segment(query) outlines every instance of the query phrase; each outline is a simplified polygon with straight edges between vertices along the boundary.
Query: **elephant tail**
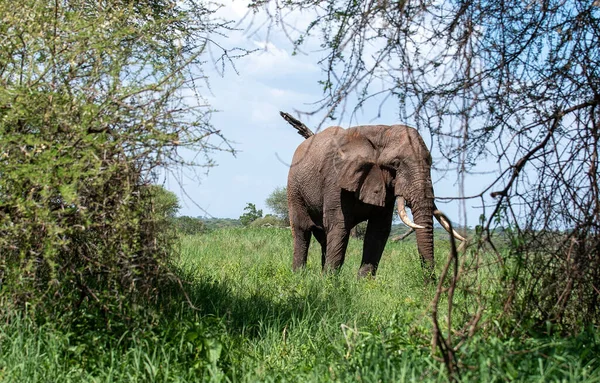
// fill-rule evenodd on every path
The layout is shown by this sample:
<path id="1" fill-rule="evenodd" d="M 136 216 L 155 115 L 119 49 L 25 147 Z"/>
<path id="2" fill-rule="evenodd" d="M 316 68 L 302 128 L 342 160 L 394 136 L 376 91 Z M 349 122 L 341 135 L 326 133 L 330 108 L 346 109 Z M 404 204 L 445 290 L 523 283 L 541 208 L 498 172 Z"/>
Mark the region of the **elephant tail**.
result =
<path id="1" fill-rule="evenodd" d="M 297 130 L 300 135 L 306 139 L 314 135 L 314 133 L 300 121 L 290 115 L 290 114 L 283 112 L 280 111 L 280 115 Z"/>

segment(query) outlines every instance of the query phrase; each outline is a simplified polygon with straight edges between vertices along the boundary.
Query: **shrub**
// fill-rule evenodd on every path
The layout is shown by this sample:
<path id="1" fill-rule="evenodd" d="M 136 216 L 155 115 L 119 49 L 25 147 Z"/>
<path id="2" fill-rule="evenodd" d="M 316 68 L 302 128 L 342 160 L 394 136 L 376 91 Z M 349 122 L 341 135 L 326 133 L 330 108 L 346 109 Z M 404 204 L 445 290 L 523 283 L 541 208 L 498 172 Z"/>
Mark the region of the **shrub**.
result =
<path id="1" fill-rule="evenodd" d="M 168 275 L 167 264 L 173 237 L 162 233 L 166 217 L 174 215 L 177 199 L 151 185 L 157 170 L 187 163 L 177 154 L 182 146 L 204 154 L 222 144 L 207 141 L 210 136 L 219 135 L 205 122 L 208 111 L 186 105 L 182 90 L 189 86 L 188 69 L 205 47 L 204 34 L 220 25 L 206 23 L 212 11 L 189 0 L 174 5 L 158 2 L 146 3 L 73 1 L 65 2 L 26 0 L 15 7 L 13 2 L 0 2 L 3 19 L 0 29 L 0 179 L 0 291 L 12 307 L 55 306 L 60 313 L 79 307 L 87 301 L 106 311 L 123 311 L 132 300 L 123 298 L 134 292 L 150 299 L 157 296 L 157 282 Z"/>
<path id="2" fill-rule="evenodd" d="M 202 220 L 200 219 L 187 216 L 183 216 L 179 217 L 173 218 L 172 222 L 176 232 L 179 234 L 187 235 L 191 235 L 200 234 L 206 232 L 207 230 L 206 226 Z"/>
<path id="3" fill-rule="evenodd" d="M 288 223 L 277 217 L 269 214 L 264 217 L 259 218 L 251 222 L 250 225 L 252 227 L 286 227 Z"/>

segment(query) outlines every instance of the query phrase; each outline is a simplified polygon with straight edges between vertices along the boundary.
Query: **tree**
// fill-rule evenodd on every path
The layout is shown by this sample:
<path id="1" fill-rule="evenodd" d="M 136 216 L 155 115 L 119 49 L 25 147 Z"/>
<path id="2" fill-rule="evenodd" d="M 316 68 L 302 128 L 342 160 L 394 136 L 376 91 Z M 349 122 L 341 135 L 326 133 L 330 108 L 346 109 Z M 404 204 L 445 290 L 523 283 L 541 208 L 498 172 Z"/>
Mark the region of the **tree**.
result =
<path id="1" fill-rule="evenodd" d="M 350 96 L 358 98 L 352 114 L 374 99 L 397 109 L 400 118 L 421 130 L 428 130 L 447 168 L 456 170 L 459 183 L 464 184 L 465 174 L 490 170 L 480 167 L 492 163 L 499 168 L 496 179 L 475 195 L 460 198 L 480 200 L 483 210 L 479 231 L 482 240 L 466 268 L 479 273 L 484 243 L 495 251 L 499 272 L 491 275 L 502 275 L 505 291 L 501 294 L 506 314 L 514 316 L 507 324 L 529 321 L 539 326 L 550 320 L 566 328 L 600 322 L 600 176 L 598 150 L 600 146 L 600 8 L 597 1 L 560 0 L 522 1 L 427 1 L 421 0 L 389 1 L 340 0 L 327 2 L 313 0 L 255 1 L 251 6 L 272 16 L 270 28 L 282 25 L 291 36 L 295 30 L 284 21 L 291 10 L 315 11 L 315 19 L 293 38 L 295 50 L 315 35 L 325 50 L 321 64 L 325 74 L 322 84 L 324 96 L 309 113 L 323 112 L 326 119 L 345 115 L 344 107 Z M 507 251 L 497 250 L 505 243 L 507 235 L 510 245 Z"/>
<path id="2" fill-rule="evenodd" d="M 210 152 L 230 147 L 208 121 L 210 110 L 201 99 L 190 102 L 187 93 L 200 95 L 201 59 L 213 32 L 227 32 L 228 23 L 213 18 L 216 7 L 192 0 L 176 2 L 157 0 L 147 2 L 74 0 L 68 1 L 24 0 L 16 8 L 13 1 L 1 1 L 0 54 L 0 241 L 2 293 L 18 308 L 36 304 L 66 305 L 70 311 L 88 303 L 106 312 L 126 308 L 124 297 L 134 293 L 156 298 L 156 282 L 171 274 L 165 269 L 172 242 L 160 232 L 165 215 L 173 215 L 173 200 L 161 207 L 153 182 L 158 170 L 169 171 L 187 165 L 211 166 Z M 182 147 L 201 153 L 200 160 L 192 163 L 180 156 Z"/>
<path id="3" fill-rule="evenodd" d="M 171 219 L 175 217 L 180 208 L 179 201 L 177 197 L 173 192 L 166 189 L 162 186 L 158 185 L 149 185 L 150 193 L 152 195 L 154 208 L 154 214 L 158 217 L 166 219 Z"/>
<path id="4" fill-rule="evenodd" d="M 262 209 L 258 210 L 256 208 L 255 204 L 251 203 L 248 203 L 246 207 L 244 209 L 245 213 L 241 215 L 239 219 L 243 226 L 248 226 L 253 222 L 258 219 L 262 217 L 263 214 Z"/>
<path id="5" fill-rule="evenodd" d="M 265 202 L 268 208 L 272 210 L 279 219 L 287 225 L 289 224 L 289 214 L 287 196 L 287 189 L 284 187 L 277 187 L 268 197 Z"/>
<path id="6" fill-rule="evenodd" d="M 194 235 L 203 233 L 207 231 L 205 223 L 200 219 L 187 216 L 181 216 L 173 218 L 173 223 L 177 232 L 177 233 L 187 235 Z"/>

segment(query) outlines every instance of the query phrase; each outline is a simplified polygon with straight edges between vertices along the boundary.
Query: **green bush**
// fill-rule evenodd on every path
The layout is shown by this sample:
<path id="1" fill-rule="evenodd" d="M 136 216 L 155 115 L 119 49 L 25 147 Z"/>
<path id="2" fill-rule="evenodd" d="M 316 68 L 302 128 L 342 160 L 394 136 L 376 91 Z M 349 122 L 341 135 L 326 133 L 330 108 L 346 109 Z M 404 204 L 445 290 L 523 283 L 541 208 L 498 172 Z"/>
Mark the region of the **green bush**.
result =
<path id="1" fill-rule="evenodd" d="M 287 221 L 283 221 L 283 220 L 273 215 L 267 215 L 264 217 L 258 218 L 250 223 L 251 228 L 252 227 L 271 227 L 269 226 L 278 227 L 286 227 L 288 223 Z"/>
<path id="2" fill-rule="evenodd" d="M 205 24 L 211 12 L 189 0 L 174 6 L 157 2 L 147 3 L 74 1 L 62 2 L 29 0 L 18 3 L 0 0 L 0 13 L 3 17 L 0 29 L 0 121 L 0 285 L 4 311 L 9 307 L 55 307 L 58 314 L 77 309 L 83 304 L 91 303 L 104 312 L 124 311 L 133 300 L 123 298 L 133 292 L 149 298 L 157 297 L 157 282 L 169 274 L 166 268 L 174 237 L 162 234 L 166 217 L 173 215 L 177 200 L 151 184 L 160 168 L 168 168 L 186 163 L 177 153 L 184 147 L 204 153 L 216 147 L 206 139 L 216 133 L 206 122 L 207 111 L 186 105 L 181 91 L 189 84 L 188 69 L 205 47 L 202 34 L 218 26 Z"/>
<path id="3" fill-rule="evenodd" d="M 225 228 L 243 226 L 239 219 L 223 218 L 201 218 L 201 220 L 205 225 L 207 231 L 215 230 Z"/>
<path id="4" fill-rule="evenodd" d="M 172 218 L 172 222 L 176 232 L 179 234 L 187 235 L 191 235 L 200 234 L 206 232 L 207 230 L 205 223 L 200 219 L 187 216 L 183 216 L 179 217 Z"/>

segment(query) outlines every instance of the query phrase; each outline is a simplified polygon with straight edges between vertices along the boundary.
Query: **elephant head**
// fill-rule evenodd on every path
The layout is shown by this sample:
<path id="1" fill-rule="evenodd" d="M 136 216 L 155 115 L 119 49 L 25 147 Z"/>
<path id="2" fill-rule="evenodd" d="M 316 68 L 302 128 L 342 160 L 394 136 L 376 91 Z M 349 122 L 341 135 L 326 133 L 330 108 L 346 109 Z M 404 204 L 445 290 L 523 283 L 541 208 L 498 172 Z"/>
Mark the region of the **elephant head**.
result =
<path id="1" fill-rule="evenodd" d="M 435 216 L 446 230 L 451 229 L 436 208 L 430 172 L 432 161 L 431 156 L 422 138 L 415 129 L 400 125 L 392 126 L 363 126 L 346 129 L 338 138 L 336 150 L 334 154 L 334 165 L 338 187 L 355 193 L 358 199 L 365 203 L 383 207 L 388 199 L 389 193 L 394 193 L 400 217 L 406 225 L 416 230 L 417 244 L 422 263 L 425 268 L 432 271 L 433 267 L 433 217 Z M 405 206 L 411 207 L 414 223 L 407 216 Z M 465 239 L 452 230 L 453 235 L 460 241 Z"/>

